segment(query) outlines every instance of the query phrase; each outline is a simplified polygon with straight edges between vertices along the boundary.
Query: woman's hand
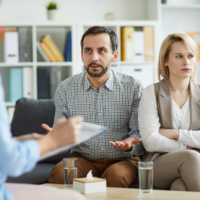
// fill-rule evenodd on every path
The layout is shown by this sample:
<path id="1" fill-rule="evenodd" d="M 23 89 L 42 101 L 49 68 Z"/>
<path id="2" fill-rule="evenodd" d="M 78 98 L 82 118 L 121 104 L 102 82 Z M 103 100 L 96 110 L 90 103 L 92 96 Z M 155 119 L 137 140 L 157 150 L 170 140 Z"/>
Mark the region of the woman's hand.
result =
<path id="1" fill-rule="evenodd" d="M 167 138 L 171 139 L 175 139 L 178 140 L 179 136 L 179 130 L 177 129 L 168 129 L 160 128 L 159 130 L 159 134 L 160 134 L 166 137 Z"/>

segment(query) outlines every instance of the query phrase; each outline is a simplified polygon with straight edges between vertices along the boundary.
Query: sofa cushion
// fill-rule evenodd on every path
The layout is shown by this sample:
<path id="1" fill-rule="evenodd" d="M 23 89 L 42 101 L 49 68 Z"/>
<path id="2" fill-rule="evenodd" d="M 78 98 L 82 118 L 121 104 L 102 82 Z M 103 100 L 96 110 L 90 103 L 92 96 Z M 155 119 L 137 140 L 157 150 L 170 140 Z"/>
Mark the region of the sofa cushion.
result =
<path id="1" fill-rule="evenodd" d="M 14 136 L 18 136 L 34 132 L 42 134 L 46 134 L 46 130 L 41 127 L 42 123 L 44 123 L 50 126 L 51 127 L 53 126 L 55 111 L 55 107 L 54 100 L 52 99 L 38 100 L 26 98 L 20 98 L 16 103 L 15 110 L 12 122 L 11 123 L 11 131 L 13 135 Z M 70 152 L 71 151 L 68 151 L 51 157 L 41 161 L 39 162 L 46 163 L 56 163 L 60 162 L 63 158 L 67 158 L 69 156 Z"/>
<path id="2" fill-rule="evenodd" d="M 41 126 L 42 122 L 50 126 L 51 127 L 53 126 L 55 111 L 55 107 L 54 100 L 52 99 L 43 100 L 39 100 L 24 98 L 20 98 L 16 103 L 15 110 L 12 122 L 11 123 L 11 129 L 13 136 L 17 136 L 25 134 L 30 133 L 36 132 L 41 134 L 45 134 L 47 132 Z"/>

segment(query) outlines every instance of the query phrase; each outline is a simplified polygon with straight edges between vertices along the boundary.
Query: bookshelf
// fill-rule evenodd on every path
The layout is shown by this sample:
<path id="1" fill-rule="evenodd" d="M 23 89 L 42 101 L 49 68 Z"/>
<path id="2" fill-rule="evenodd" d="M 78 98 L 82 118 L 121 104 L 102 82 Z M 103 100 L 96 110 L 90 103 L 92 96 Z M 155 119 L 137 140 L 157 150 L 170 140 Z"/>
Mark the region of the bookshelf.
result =
<path id="1" fill-rule="evenodd" d="M 26 80 L 26 83 L 23 83 L 23 86 L 29 84 L 32 89 L 30 97 L 36 99 L 38 98 L 37 88 L 38 90 L 37 79 L 37 70 L 43 68 L 61 68 L 62 76 L 62 80 L 63 80 L 79 72 L 76 70 L 75 65 L 76 62 L 74 58 L 74 53 L 76 48 L 74 44 L 75 38 L 75 25 L 72 23 L 55 23 L 30 23 L 32 24 L 22 23 L 10 24 L 8 23 L 4 24 L 0 23 L 0 27 L 5 27 L 6 30 L 10 30 L 17 29 L 20 27 L 28 27 L 30 32 L 29 36 L 31 47 L 30 46 L 31 52 L 31 58 L 28 62 L 6 63 L 4 61 L 4 46 L 1 39 L 0 42 L 0 73 L 2 77 L 2 82 L 4 87 L 5 97 L 5 105 L 7 106 L 8 110 L 13 108 L 15 106 L 15 102 L 10 102 L 9 93 L 9 78 L 10 74 L 9 73 L 11 69 L 15 68 L 20 68 L 24 71 L 24 68 L 32 68 L 32 74 L 30 80 Z M 61 52 L 63 52 L 66 38 L 66 34 L 68 31 L 72 31 L 72 53 L 71 51 L 72 57 L 72 61 L 68 62 L 45 62 L 42 58 L 37 49 L 36 43 L 39 41 L 42 36 L 49 34 L 52 38 Z"/>

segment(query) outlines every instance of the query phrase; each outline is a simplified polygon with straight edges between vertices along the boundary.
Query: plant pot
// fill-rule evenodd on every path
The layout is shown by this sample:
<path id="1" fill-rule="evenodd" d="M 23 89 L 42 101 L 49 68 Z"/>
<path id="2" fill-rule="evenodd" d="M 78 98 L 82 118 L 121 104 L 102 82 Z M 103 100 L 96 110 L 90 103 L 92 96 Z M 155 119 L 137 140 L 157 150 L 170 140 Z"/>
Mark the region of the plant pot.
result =
<path id="1" fill-rule="evenodd" d="M 48 20 L 56 20 L 58 16 L 58 10 L 54 9 L 56 10 L 47 10 L 47 14 Z"/>
<path id="2" fill-rule="evenodd" d="M 162 4 L 166 4 L 167 2 L 167 0 L 162 0 Z"/>

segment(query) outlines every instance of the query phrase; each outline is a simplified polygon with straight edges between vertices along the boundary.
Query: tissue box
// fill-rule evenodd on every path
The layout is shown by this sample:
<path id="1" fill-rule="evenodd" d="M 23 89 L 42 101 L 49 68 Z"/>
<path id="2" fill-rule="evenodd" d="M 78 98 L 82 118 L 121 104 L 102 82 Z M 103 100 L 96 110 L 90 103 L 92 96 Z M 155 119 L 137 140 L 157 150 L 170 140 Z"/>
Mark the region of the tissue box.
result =
<path id="1" fill-rule="evenodd" d="M 95 177 L 93 177 L 93 180 L 88 180 L 85 178 L 77 178 L 73 180 L 73 189 L 85 194 L 98 192 L 102 192 L 106 191 L 106 179 L 99 178 Z"/>

